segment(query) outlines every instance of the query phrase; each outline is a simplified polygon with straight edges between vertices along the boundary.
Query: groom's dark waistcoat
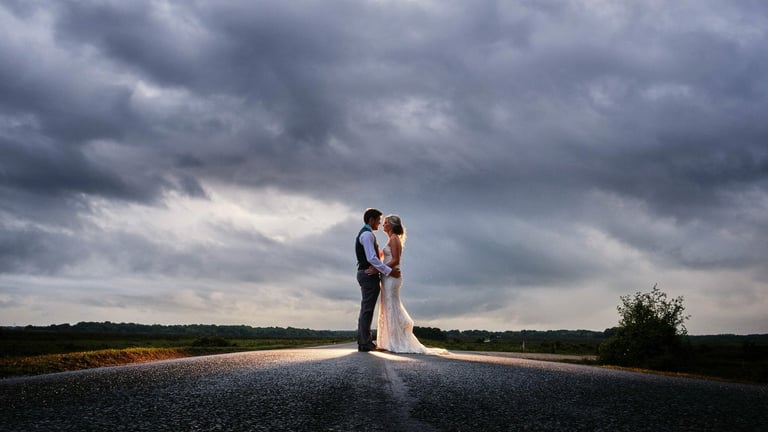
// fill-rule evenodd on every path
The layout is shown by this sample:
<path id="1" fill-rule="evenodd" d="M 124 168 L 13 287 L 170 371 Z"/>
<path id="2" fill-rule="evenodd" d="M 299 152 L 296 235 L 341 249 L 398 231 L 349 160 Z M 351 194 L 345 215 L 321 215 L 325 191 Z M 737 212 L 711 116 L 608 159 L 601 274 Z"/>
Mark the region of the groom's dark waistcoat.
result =
<path id="1" fill-rule="evenodd" d="M 364 270 L 372 266 L 367 260 L 364 247 L 360 241 L 360 237 L 363 232 L 368 231 L 372 231 L 365 225 L 360 231 L 357 236 L 355 244 L 355 251 L 356 253 L 358 270 Z M 378 255 L 379 251 L 377 243 L 375 236 L 374 236 L 373 240 L 376 253 Z"/>

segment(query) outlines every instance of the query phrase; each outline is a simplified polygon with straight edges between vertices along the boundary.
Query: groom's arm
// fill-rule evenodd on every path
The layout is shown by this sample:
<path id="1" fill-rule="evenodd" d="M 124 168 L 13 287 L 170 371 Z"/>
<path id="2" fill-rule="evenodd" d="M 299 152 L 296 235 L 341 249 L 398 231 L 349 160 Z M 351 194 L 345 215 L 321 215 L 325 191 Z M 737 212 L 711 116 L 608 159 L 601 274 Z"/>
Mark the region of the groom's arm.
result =
<path id="1" fill-rule="evenodd" d="M 379 258 L 374 246 L 373 237 L 373 233 L 369 231 L 364 231 L 360 236 L 360 241 L 364 247 L 365 252 L 367 261 L 375 268 L 380 272 L 385 275 L 389 275 L 392 270 L 389 266 L 385 265 Z"/>

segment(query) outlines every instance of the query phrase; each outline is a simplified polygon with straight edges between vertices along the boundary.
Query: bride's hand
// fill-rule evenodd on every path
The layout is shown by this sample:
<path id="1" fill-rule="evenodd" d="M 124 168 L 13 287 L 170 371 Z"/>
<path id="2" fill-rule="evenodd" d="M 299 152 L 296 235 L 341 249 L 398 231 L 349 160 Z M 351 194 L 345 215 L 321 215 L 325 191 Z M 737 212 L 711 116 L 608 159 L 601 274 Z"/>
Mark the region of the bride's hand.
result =
<path id="1" fill-rule="evenodd" d="M 390 272 L 389 276 L 396 279 L 401 277 L 401 273 L 400 269 L 395 268 Z"/>
<path id="2" fill-rule="evenodd" d="M 364 271 L 366 272 L 365 273 L 369 275 L 374 275 L 378 273 L 378 270 L 374 267 L 370 267 Z"/>

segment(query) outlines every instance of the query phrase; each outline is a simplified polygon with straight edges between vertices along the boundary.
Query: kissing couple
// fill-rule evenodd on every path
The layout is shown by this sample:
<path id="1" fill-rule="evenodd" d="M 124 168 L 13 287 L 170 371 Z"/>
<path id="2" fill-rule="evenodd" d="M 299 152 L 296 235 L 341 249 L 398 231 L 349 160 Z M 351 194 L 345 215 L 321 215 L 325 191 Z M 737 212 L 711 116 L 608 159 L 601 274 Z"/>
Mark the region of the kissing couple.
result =
<path id="1" fill-rule="evenodd" d="M 357 280 L 361 289 L 362 299 L 358 322 L 357 340 L 359 353 L 377 350 L 402 353 L 446 354 L 445 350 L 424 347 L 413 334 L 414 323 L 400 300 L 400 292 L 403 282 L 400 266 L 401 258 L 405 243 L 406 231 L 400 217 L 392 214 L 383 218 L 383 230 L 389 238 L 384 248 L 380 250 L 374 233 L 382 224 L 382 212 L 374 208 L 368 208 L 363 215 L 364 226 L 360 229 L 355 242 L 355 249 L 357 260 Z M 381 292 L 381 299 L 379 310 L 376 342 L 373 341 L 371 329 L 374 311 Z"/>

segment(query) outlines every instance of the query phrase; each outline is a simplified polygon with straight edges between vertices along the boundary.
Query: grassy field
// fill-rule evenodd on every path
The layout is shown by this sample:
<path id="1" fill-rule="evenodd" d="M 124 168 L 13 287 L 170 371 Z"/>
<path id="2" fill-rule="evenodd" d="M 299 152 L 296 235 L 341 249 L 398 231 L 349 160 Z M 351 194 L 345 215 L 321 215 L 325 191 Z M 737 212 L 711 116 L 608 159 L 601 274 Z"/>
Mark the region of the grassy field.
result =
<path id="1" fill-rule="evenodd" d="M 689 357 L 686 361 L 686 368 L 674 371 L 653 371 L 659 373 L 755 384 L 768 384 L 768 348 L 763 340 L 758 344 L 742 340 L 736 337 L 725 336 L 721 337 L 691 337 L 689 349 Z M 450 338 L 446 340 L 421 340 L 428 346 L 445 348 L 449 350 L 476 351 L 560 355 L 564 357 L 552 356 L 556 361 L 582 364 L 599 365 L 597 358 L 600 340 L 566 340 L 528 339 L 523 347 L 520 341 L 504 340 L 494 340 Z M 566 356 L 577 356 L 576 360 Z"/>
<path id="2" fill-rule="evenodd" d="M 590 335 L 584 336 L 568 336 L 568 332 L 554 332 L 557 336 L 548 335 L 542 331 L 538 336 L 527 337 L 524 345 L 519 339 L 491 339 L 483 337 L 450 337 L 440 340 L 421 337 L 420 340 L 427 346 L 444 348 L 450 351 L 475 351 L 509 353 L 515 353 L 522 357 L 561 362 L 582 364 L 668 375 L 681 376 L 755 384 L 768 384 L 768 336 L 758 335 L 749 337 L 729 335 L 713 336 L 696 336 L 688 338 L 689 350 L 684 369 L 671 371 L 655 370 L 655 371 L 633 368 L 624 368 L 608 365 L 601 365 L 598 358 L 600 345 L 604 340 Z"/>
<path id="3" fill-rule="evenodd" d="M 323 345 L 351 341 L 347 340 L 308 338 L 226 338 L 214 336 L 188 337 L 148 335 L 62 333 L 62 332 L 37 332 L 16 331 L 0 333 L 0 378 L 15 376 L 32 375 L 161 360 L 194 356 L 235 352 Z"/>

